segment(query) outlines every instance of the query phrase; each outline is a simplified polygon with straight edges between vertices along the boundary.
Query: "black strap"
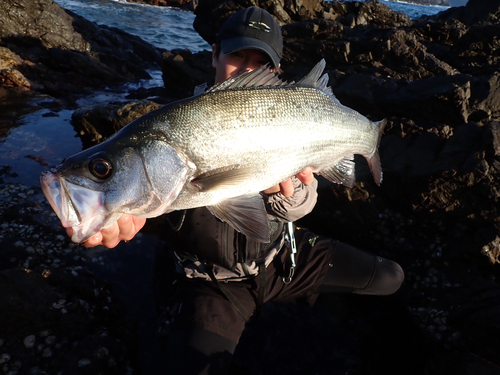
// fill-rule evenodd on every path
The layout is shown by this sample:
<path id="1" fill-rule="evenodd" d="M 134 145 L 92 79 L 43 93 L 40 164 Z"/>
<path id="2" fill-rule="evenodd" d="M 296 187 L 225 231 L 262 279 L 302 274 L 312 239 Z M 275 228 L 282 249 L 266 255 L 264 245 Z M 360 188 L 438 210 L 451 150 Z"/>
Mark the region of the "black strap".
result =
<path id="1" fill-rule="evenodd" d="M 258 317 L 260 314 L 261 308 L 264 302 L 265 292 L 265 288 L 267 276 L 267 269 L 264 262 L 260 262 L 259 265 L 259 279 L 260 277 L 259 287 L 256 304 L 256 310 L 255 315 Z"/>
<path id="2" fill-rule="evenodd" d="M 246 309 L 242 305 L 230 291 L 222 284 L 215 277 L 213 270 L 214 266 L 211 262 L 206 264 L 207 271 L 210 277 L 214 283 L 218 286 L 221 291 L 232 304 L 244 319 L 247 324 L 252 316 L 247 313 Z"/>
<path id="3" fill-rule="evenodd" d="M 215 276 L 214 271 L 214 267 L 213 263 L 207 263 L 206 266 L 207 272 L 211 279 L 219 288 L 228 300 L 232 303 L 234 307 L 244 319 L 247 325 L 250 321 L 251 316 L 239 301 Z M 258 318 L 264 301 L 265 294 L 265 290 L 266 278 L 267 270 L 263 261 L 259 265 L 259 287 L 256 304 L 256 309 L 255 314 Z"/>

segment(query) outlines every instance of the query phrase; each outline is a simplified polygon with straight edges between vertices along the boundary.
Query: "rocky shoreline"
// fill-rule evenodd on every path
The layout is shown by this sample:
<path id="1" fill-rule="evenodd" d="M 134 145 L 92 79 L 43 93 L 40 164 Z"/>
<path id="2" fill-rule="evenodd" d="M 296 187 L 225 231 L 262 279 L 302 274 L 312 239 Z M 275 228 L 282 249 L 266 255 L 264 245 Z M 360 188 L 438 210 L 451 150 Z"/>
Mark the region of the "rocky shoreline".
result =
<path id="1" fill-rule="evenodd" d="M 200 2 L 200 0 L 128 0 L 126 1 L 157 6 L 165 6 L 178 7 L 184 9 L 191 10 L 195 10 Z M 412 3 L 414 4 L 430 6 L 430 5 L 447 6 L 454 6 L 465 5 L 466 0 L 462 0 L 459 4 L 455 5 L 455 1 L 451 2 L 447 0 L 407 0 L 400 2 Z M 398 0 L 394 0 L 394 1 L 398 2 Z"/>
<path id="2" fill-rule="evenodd" d="M 283 27 L 285 50 L 282 64 L 285 80 L 303 76 L 320 58 L 326 58 L 331 87 L 341 102 L 376 120 L 389 119 L 380 150 L 385 179 L 381 187 L 373 186 L 366 166 L 360 160 L 357 185 L 351 190 L 321 182 L 320 200 L 314 211 L 299 224 L 399 262 L 407 272 L 404 288 L 392 297 L 324 296 L 313 310 L 274 304 L 267 306 L 257 324 L 247 329 L 237 353 L 233 374 L 272 373 L 307 374 L 317 373 L 384 374 L 499 374 L 500 332 L 500 212 L 500 41 L 500 5 L 493 1 L 470 0 L 467 5 L 413 21 L 378 2 L 291 2 L 288 6 L 262 1 L 258 4 L 273 13 Z M 127 305 L 116 296 L 116 288 L 93 273 L 90 264 L 104 261 L 69 242 L 38 188 L 4 181 L 17 172 L 3 166 L 0 171 L 0 293 L 0 365 L 5 374 L 122 374 L 142 372 L 137 328 L 127 317 Z M 3 103 L 14 103 L 21 95 L 51 97 L 53 110 L 76 107 L 76 98 L 106 85 L 114 85 L 147 77 L 147 68 L 155 64 L 163 68 L 164 87 L 130 93 L 127 103 L 113 103 L 75 109 L 72 122 L 87 147 L 101 141 L 133 119 L 167 102 L 189 96 L 196 85 L 211 80 L 210 53 L 159 49 L 118 30 L 95 25 L 47 0 L 8 0 L 0 3 L 0 80 Z M 243 6 L 254 5 L 253 1 L 224 2 L 214 1 L 197 4 L 195 29 L 211 44 L 215 30 L 230 13 Z M 262 348 L 273 352 L 274 356 L 262 356 Z M 25 23 L 37 25 L 26 32 Z M 155 232 L 155 221 L 147 231 Z M 159 238 L 160 245 L 169 238 Z"/>

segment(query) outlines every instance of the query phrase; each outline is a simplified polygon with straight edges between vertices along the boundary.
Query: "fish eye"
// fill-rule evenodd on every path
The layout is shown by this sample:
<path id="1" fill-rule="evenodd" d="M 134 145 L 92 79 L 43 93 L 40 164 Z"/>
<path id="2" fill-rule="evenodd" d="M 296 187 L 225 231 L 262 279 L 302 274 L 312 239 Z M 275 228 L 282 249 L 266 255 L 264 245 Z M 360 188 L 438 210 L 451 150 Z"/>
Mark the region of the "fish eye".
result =
<path id="1" fill-rule="evenodd" d="M 99 179 L 105 179 L 110 176 L 110 175 L 112 171 L 112 165 L 109 161 L 102 158 L 97 158 L 90 161 L 89 166 L 89 170 L 92 175 Z"/>

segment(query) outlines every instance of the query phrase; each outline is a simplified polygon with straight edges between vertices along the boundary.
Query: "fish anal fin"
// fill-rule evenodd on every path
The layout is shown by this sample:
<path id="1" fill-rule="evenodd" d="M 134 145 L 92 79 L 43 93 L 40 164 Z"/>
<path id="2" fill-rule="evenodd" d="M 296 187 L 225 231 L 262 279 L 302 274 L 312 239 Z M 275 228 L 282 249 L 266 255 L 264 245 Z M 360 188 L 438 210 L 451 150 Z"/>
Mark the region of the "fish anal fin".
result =
<path id="1" fill-rule="evenodd" d="M 263 243 L 270 243 L 269 228 L 267 214 L 263 200 L 260 194 L 252 194 L 228 199 L 211 206 L 207 207 L 216 217 L 230 225 L 237 230 L 253 240 Z"/>
<path id="2" fill-rule="evenodd" d="M 368 164 L 373 177 L 376 184 L 380 186 L 380 185 L 382 181 L 382 171 L 380 159 L 378 152 L 375 152 L 373 156 L 367 159 Z"/>
<path id="3" fill-rule="evenodd" d="M 371 156 L 366 158 L 371 172 L 375 182 L 377 185 L 381 185 L 383 175 L 382 172 L 382 168 L 378 151 L 383 133 L 384 128 L 387 123 L 387 119 L 385 119 L 374 123 L 374 126 L 378 128 L 378 137 L 377 146 L 375 152 Z"/>
<path id="4" fill-rule="evenodd" d="M 353 158 L 345 158 L 332 167 L 330 168 L 321 170 L 319 173 L 327 179 L 334 183 L 342 184 L 348 187 L 353 187 L 355 182 L 355 164 Z"/>

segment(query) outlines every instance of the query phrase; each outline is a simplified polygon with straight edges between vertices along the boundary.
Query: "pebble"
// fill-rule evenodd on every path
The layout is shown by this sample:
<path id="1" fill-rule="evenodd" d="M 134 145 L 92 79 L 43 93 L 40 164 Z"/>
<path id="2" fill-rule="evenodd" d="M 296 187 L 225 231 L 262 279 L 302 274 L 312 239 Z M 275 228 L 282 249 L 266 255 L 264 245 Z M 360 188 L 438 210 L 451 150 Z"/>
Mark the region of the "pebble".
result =
<path id="1" fill-rule="evenodd" d="M 103 358 L 107 358 L 109 355 L 109 350 L 106 348 L 102 346 L 95 350 L 94 354 L 97 358 L 101 359 Z"/>
<path id="2" fill-rule="evenodd" d="M 87 366 L 92 362 L 87 358 L 83 358 L 78 361 L 78 367 L 83 367 Z"/>
<path id="3" fill-rule="evenodd" d="M 53 352 L 51 348 L 49 347 L 47 347 L 43 350 L 42 355 L 44 358 L 48 358 L 52 356 L 53 354 Z"/>
<path id="4" fill-rule="evenodd" d="M 62 299 L 60 300 L 56 303 L 55 303 L 51 306 L 55 309 L 59 309 L 63 308 L 66 301 Z"/>
<path id="5" fill-rule="evenodd" d="M 0 355 L 0 364 L 4 364 L 10 361 L 11 357 L 10 354 L 6 353 L 4 353 Z"/>
<path id="6" fill-rule="evenodd" d="M 36 340 L 35 335 L 29 335 L 23 341 L 26 348 L 33 348 L 35 346 L 35 342 Z"/>
<path id="7" fill-rule="evenodd" d="M 51 346 L 55 344 L 56 340 L 56 336 L 55 336 L 51 335 L 53 336 L 48 336 L 45 340 L 45 344 L 49 346 Z"/>

